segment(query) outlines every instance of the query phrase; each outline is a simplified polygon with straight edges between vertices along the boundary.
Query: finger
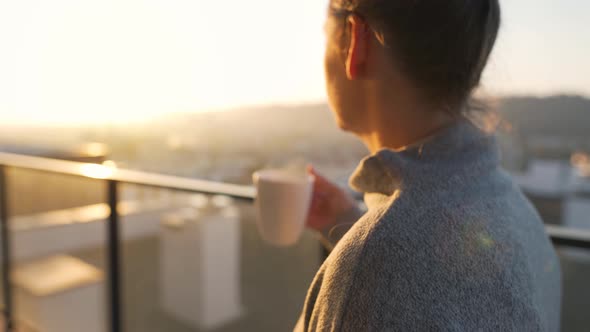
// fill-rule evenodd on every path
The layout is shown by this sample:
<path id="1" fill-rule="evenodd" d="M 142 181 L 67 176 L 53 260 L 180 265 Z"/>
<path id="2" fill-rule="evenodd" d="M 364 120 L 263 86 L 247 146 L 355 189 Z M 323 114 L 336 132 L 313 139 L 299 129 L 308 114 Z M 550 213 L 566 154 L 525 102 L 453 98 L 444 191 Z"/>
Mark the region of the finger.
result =
<path id="1" fill-rule="evenodd" d="M 326 195 L 320 192 L 314 191 L 313 195 L 312 196 L 312 200 L 311 207 L 314 211 L 320 208 L 324 203 Z"/>
<path id="2" fill-rule="evenodd" d="M 315 177 L 315 184 L 316 186 L 325 187 L 325 186 L 334 187 L 334 185 L 326 178 L 322 175 L 317 172 L 313 166 L 309 165 L 308 166 L 307 170 L 309 174 Z"/>

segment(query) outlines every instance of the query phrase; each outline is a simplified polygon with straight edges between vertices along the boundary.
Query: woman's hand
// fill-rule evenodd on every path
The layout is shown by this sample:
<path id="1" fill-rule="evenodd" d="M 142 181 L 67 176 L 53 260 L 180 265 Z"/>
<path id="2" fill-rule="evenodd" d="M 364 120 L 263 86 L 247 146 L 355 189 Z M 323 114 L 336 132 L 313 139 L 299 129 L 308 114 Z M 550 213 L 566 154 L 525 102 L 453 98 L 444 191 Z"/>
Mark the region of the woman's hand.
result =
<path id="1" fill-rule="evenodd" d="M 334 184 L 316 172 L 312 166 L 308 166 L 307 172 L 315 177 L 313 192 L 313 197 L 306 225 L 310 228 L 321 232 L 335 225 L 338 217 L 356 207 L 355 199 L 348 194 L 345 190 Z"/>

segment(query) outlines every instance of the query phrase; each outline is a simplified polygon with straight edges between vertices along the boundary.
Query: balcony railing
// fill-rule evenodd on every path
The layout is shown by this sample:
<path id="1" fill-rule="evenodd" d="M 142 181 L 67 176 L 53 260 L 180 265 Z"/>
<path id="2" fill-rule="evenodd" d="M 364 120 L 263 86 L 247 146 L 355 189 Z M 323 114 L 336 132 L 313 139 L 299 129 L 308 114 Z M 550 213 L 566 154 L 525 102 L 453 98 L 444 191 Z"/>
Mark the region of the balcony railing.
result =
<path id="1" fill-rule="evenodd" d="M 67 175 L 104 181 L 108 186 L 105 195 L 110 211 L 106 229 L 108 299 L 107 303 L 109 316 L 109 329 L 113 332 L 122 331 L 122 317 L 121 280 L 122 270 L 120 246 L 120 229 L 119 214 L 116 208 L 119 202 L 118 188 L 120 184 L 129 184 L 192 193 L 219 195 L 228 196 L 238 200 L 254 201 L 256 194 L 254 187 L 214 182 L 120 169 L 99 165 L 4 153 L 0 153 L 0 235 L 2 254 L 2 269 L 1 280 L 4 291 L 4 317 L 5 331 L 10 332 L 15 330 L 13 306 L 13 297 L 10 278 L 12 269 L 11 242 L 11 233 L 9 227 L 10 210 L 8 205 L 7 174 L 7 168 L 15 168 Z M 590 249 L 590 232 L 573 230 L 555 226 L 547 226 L 546 230 L 555 245 L 585 249 Z"/>

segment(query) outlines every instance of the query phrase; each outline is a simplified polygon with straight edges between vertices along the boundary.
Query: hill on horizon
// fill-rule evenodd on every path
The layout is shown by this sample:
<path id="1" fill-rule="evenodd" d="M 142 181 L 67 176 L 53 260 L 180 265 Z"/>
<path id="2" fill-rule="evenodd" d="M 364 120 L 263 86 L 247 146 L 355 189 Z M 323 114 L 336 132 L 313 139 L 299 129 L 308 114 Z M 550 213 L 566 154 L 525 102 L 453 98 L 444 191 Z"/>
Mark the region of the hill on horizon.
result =
<path id="1" fill-rule="evenodd" d="M 510 97 L 499 100 L 497 111 L 504 119 L 514 126 L 525 136 L 533 135 L 538 136 L 571 137 L 577 138 L 582 137 L 590 137 L 590 99 L 581 96 L 559 95 L 560 96 L 542 97 Z"/>
<path id="2" fill-rule="evenodd" d="M 538 136 L 581 137 L 590 136 L 590 99 L 581 96 L 567 95 L 557 95 L 548 97 L 539 97 L 523 96 L 505 97 L 496 101 L 493 110 L 525 136 Z M 166 123 L 188 127 L 194 126 L 198 123 L 218 127 L 224 127 L 236 129 L 243 128 L 255 128 L 273 131 L 289 130 L 310 132 L 316 130 L 331 134 L 339 131 L 327 104 L 323 103 L 289 106 L 272 106 L 248 107 L 221 112 L 201 113 L 172 114 L 162 120 Z"/>

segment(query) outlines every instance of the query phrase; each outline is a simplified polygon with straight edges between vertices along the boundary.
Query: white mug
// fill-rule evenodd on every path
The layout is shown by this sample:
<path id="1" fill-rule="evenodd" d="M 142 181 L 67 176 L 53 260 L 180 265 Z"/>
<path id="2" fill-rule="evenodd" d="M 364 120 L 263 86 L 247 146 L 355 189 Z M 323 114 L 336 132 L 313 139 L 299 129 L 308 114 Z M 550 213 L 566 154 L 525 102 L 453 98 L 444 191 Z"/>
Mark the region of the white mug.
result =
<path id="1" fill-rule="evenodd" d="M 255 205 L 257 213 L 257 223 L 260 235 L 267 242 L 273 245 L 284 247 L 296 244 L 303 232 L 308 215 L 313 192 L 314 177 L 305 173 L 299 174 L 281 170 L 261 170 L 253 174 L 253 180 L 257 190 Z"/>

